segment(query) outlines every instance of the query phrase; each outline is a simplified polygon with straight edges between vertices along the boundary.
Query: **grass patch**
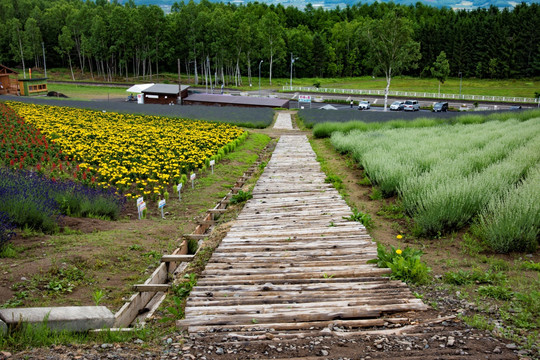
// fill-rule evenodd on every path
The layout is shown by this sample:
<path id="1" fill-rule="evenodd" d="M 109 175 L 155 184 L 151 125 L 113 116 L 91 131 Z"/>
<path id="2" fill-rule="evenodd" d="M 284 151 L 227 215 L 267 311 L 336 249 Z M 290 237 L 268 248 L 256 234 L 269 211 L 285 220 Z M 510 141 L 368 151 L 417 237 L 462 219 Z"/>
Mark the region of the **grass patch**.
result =
<path id="1" fill-rule="evenodd" d="M 448 272 L 443 275 L 443 281 L 448 284 L 457 285 L 482 284 L 500 284 L 505 283 L 507 279 L 506 275 L 502 272 L 495 272 L 479 270 L 475 270 L 467 271 L 463 270 L 459 270 L 455 272 Z"/>

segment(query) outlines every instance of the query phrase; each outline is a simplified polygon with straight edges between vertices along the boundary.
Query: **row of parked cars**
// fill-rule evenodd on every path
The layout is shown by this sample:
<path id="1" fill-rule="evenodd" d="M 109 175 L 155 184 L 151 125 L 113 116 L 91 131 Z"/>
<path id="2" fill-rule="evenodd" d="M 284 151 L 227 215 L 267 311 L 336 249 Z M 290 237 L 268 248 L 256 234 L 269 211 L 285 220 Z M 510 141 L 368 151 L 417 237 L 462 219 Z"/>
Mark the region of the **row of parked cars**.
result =
<path id="1" fill-rule="evenodd" d="M 407 100 L 405 101 L 394 101 L 390 106 L 390 110 L 397 111 L 420 111 L 420 103 L 416 100 Z M 435 112 L 444 112 L 448 111 L 448 102 L 440 102 L 434 104 L 432 111 Z M 358 105 L 358 110 L 365 110 L 370 109 L 370 101 L 360 101 Z"/>
<path id="2" fill-rule="evenodd" d="M 420 106 L 418 100 L 408 100 L 406 101 L 394 101 L 390 106 L 390 110 L 397 111 L 403 110 L 406 111 L 420 111 Z M 448 102 L 438 102 L 440 103 L 435 103 L 432 109 L 433 112 L 444 112 L 448 111 Z"/>

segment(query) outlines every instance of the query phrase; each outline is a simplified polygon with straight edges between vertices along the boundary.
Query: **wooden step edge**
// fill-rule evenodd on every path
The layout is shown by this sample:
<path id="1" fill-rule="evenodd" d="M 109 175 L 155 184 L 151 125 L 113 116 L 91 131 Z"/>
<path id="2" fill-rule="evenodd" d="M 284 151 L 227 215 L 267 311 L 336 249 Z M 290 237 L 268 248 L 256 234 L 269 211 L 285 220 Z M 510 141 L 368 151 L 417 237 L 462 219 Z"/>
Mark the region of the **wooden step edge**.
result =
<path id="1" fill-rule="evenodd" d="M 198 240 L 205 239 L 210 235 L 208 234 L 184 234 L 183 237 L 189 239 L 194 240 Z"/>
<path id="2" fill-rule="evenodd" d="M 195 255 L 163 255 L 161 259 L 161 262 L 190 262 L 193 260 L 194 256 Z"/>
<path id="3" fill-rule="evenodd" d="M 213 214 L 219 214 L 224 213 L 228 210 L 226 209 L 210 209 L 206 211 Z"/>
<path id="4" fill-rule="evenodd" d="M 132 286 L 134 290 L 142 292 L 163 292 L 167 291 L 170 287 L 170 285 L 168 284 L 136 284 Z"/>

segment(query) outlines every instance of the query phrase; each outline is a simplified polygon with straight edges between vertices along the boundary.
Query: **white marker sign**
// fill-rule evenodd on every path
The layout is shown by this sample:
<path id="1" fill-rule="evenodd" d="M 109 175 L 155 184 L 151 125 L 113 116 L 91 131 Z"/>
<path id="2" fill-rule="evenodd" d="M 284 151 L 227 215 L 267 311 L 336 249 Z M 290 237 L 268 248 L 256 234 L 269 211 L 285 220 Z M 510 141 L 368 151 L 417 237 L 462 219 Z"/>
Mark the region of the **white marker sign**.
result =
<path id="1" fill-rule="evenodd" d="M 139 197 L 137 200 L 137 204 L 138 218 L 141 219 L 142 217 L 142 212 L 141 205 L 145 203 L 144 202 L 143 197 Z"/>
<path id="2" fill-rule="evenodd" d="M 143 215 L 143 212 L 146 208 L 146 204 L 143 200 L 143 202 L 141 202 L 138 206 L 139 219 L 142 219 Z"/>
<path id="3" fill-rule="evenodd" d="M 210 164 L 212 171 L 212 175 L 214 172 L 214 170 L 215 160 L 210 160 Z"/>
<path id="4" fill-rule="evenodd" d="M 158 207 L 161 211 L 162 218 L 164 219 L 164 213 L 163 209 L 166 204 L 166 200 L 164 199 L 162 200 L 160 200 L 158 204 Z"/>
<path id="5" fill-rule="evenodd" d="M 161 209 L 166 205 L 166 200 L 164 199 L 162 200 L 160 200 L 158 204 L 158 208 L 162 208 Z"/>
<path id="6" fill-rule="evenodd" d="M 180 183 L 177 186 L 177 190 L 179 198 L 180 202 L 181 200 L 181 193 L 182 185 L 184 184 Z"/>
<path id="7" fill-rule="evenodd" d="M 192 185 L 192 189 L 194 189 L 194 181 L 196 177 L 196 174 L 194 173 L 192 173 L 190 177 L 190 178 Z"/>

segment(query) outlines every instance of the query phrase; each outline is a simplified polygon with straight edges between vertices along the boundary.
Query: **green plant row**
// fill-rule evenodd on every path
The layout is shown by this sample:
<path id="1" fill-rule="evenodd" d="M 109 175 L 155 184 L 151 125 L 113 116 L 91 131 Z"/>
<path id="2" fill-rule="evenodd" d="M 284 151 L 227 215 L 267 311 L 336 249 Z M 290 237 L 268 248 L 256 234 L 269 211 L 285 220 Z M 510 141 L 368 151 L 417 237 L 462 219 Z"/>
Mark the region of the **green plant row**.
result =
<path id="1" fill-rule="evenodd" d="M 467 114 L 445 119 L 431 118 L 419 118 L 412 120 L 394 120 L 383 122 L 370 122 L 368 123 L 360 121 L 334 122 L 333 121 L 323 122 L 315 125 L 305 122 L 305 126 L 309 127 L 313 126 L 313 133 L 316 138 L 324 138 L 329 137 L 335 132 L 349 133 L 354 130 L 363 131 L 370 131 L 391 129 L 404 128 L 417 128 L 432 127 L 446 124 L 450 125 L 463 124 L 479 124 L 491 121 L 505 121 L 511 119 L 515 119 L 523 121 L 540 116 L 540 110 L 533 109 L 519 112 L 513 112 L 495 113 L 491 115 L 487 115 Z"/>
<path id="2" fill-rule="evenodd" d="M 378 186 L 384 197 L 400 195 L 405 211 L 416 220 L 416 234 L 433 235 L 458 229 L 468 224 L 492 202 L 490 214 L 499 213 L 503 205 L 495 205 L 503 198 L 509 198 L 504 204 L 507 209 L 512 208 L 516 224 L 525 225 L 510 227 L 500 235 L 507 239 L 495 241 L 512 243 L 503 247 L 491 244 L 498 251 L 522 250 L 535 248 L 538 231 L 526 229 L 538 229 L 540 225 L 537 214 L 539 202 L 535 196 L 505 195 L 511 189 L 525 180 L 525 186 L 528 182 L 527 178 L 536 173 L 532 171 L 540 161 L 540 117 L 525 121 L 511 120 L 503 122 L 494 121 L 466 126 L 442 126 L 431 128 L 404 128 L 365 132 L 356 130 L 348 133 L 333 133 L 331 140 L 332 145 L 341 153 L 350 153 L 366 172 L 372 182 Z M 486 212 L 483 229 L 486 238 L 495 239 L 487 235 L 489 224 L 499 222 Z M 528 195 L 539 188 L 534 176 L 522 191 Z M 518 205 L 523 211 L 514 211 Z M 519 240 L 525 236 L 527 240 Z"/>

